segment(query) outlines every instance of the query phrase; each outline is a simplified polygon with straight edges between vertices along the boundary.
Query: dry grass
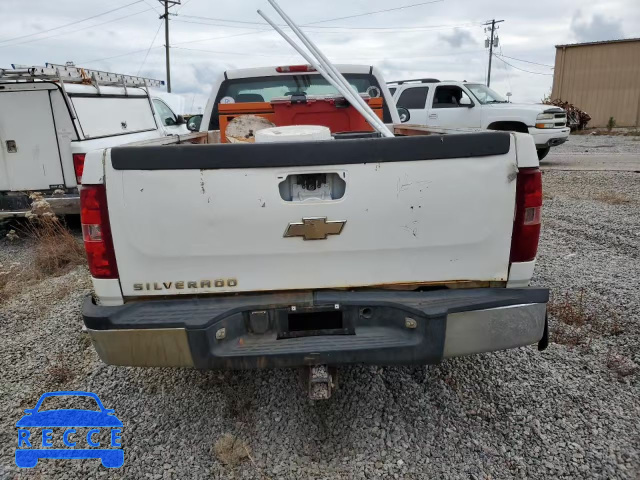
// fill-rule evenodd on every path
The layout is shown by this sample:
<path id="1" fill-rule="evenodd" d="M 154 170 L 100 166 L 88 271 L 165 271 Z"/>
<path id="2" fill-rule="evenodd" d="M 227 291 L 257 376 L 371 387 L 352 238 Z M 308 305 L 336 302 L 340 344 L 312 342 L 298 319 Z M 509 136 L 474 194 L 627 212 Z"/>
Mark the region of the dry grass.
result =
<path id="1" fill-rule="evenodd" d="M 27 241 L 32 242 L 32 254 L 28 261 L 23 264 L 0 265 L 0 302 L 5 301 L 17 293 L 24 290 L 24 287 L 48 277 L 61 275 L 77 266 L 87 263 L 83 246 L 62 221 L 53 214 L 48 203 L 38 194 L 32 194 L 32 211 L 27 214 L 28 222 L 17 228 L 18 232 L 11 230 L 7 236 L 7 240 L 12 242 Z"/>
<path id="2" fill-rule="evenodd" d="M 35 241 L 35 249 L 33 257 L 33 262 L 36 272 L 44 276 L 59 276 L 75 266 L 84 264 L 86 260 L 84 249 L 78 240 L 58 218 L 32 218 L 24 228 L 25 235 Z"/>
<path id="3" fill-rule="evenodd" d="M 585 310 L 583 301 L 584 297 L 584 290 L 581 290 L 578 298 L 576 299 L 571 298 L 567 293 L 562 301 L 549 303 L 548 309 L 549 313 L 564 324 L 579 327 L 584 325 L 585 323 L 593 321 L 593 316 L 589 315 Z"/>
<path id="4" fill-rule="evenodd" d="M 589 312 L 584 305 L 584 290 L 581 290 L 576 298 L 567 294 L 559 301 L 549 302 L 548 311 L 557 321 L 553 329 L 551 338 L 554 343 L 570 346 L 581 346 L 588 347 L 595 336 L 603 336 L 608 337 L 622 335 L 625 331 L 616 314 L 611 312 L 605 316 Z"/>
<path id="5" fill-rule="evenodd" d="M 52 362 L 46 369 L 45 374 L 48 383 L 55 386 L 64 385 L 72 379 L 74 375 L 72 369 L 68 366 L 66 361 L 63 359 L 62 355 L 58 354 L 54 362 Z"/>
<path id="6" fill-rule="evenodd" d="M 232 435 L 227 433 L 225 434 L 216 441 L 212 448 L 212 454 L 223 464 L 229 466 L 236 466 L 245 459 L 250 458 L 250 453 L 247 445 L 243 441 Z"/>

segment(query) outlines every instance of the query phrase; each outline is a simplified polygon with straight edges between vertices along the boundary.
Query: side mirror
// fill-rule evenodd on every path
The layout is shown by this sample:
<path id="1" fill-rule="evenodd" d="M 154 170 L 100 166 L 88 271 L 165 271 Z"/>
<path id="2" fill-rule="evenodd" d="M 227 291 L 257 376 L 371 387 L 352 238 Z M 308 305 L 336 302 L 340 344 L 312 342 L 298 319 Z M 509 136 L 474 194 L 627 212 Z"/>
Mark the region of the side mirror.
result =
<path id="1" fill-rule="evenodd" d="M 176 118 L 176 125 L 181 125 L 185 123 L 185 119 L 184 118 L 182 115 L 177 115 Z"/>
<path id="2" fill-rule="evenodd" d="M 405 123 L 409 121 L 411 117 L 410 113 L 408 109 L 404 107 L 397 107 L 398 114 L 402 123 Z"/>
<path id="3" fill-rule="evenodd" d="M 459 105 L 461 106 L 470 108 L 474 107 L 474 105 L 470 99 L 468 97 L 464 96 L 460 98 Z"/>
<path id="4" fill-rule="evenodd" d="M 199 114 L 201 115 L 197 115 L 191 116 L 187 122 L 187 128 L 189 131 L 196 132 L 200 130 L 201 123 L 203 118 L 203 115 Z"/>

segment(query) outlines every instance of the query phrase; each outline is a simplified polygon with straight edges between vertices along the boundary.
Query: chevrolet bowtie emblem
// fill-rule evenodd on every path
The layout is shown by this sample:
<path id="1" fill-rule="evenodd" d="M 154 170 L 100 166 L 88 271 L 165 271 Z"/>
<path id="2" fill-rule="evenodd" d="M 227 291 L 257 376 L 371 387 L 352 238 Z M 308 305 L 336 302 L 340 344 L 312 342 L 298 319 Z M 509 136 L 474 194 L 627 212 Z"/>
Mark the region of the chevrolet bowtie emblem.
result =
<path id="1" fill-rule="evenodd" d="M 327 217 L 314 217 L 310 218 L 303 218 L 301 222 L 289 223 L 283 237 L 302 237 L 306 240 L 317 240 L 326 239 L 328 235 L 339 235 L 342 231 L 346 221 L 327 221 Z"/>

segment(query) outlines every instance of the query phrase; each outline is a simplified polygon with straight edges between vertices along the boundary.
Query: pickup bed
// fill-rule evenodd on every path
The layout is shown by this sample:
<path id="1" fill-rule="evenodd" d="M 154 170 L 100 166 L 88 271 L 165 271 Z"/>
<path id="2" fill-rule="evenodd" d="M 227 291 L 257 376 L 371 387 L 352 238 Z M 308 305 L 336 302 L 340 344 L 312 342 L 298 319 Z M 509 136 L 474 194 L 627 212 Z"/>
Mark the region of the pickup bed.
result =
<path id="1" fill-rule="evenodd" d="M 428 364 L 450 357 L 536 344 L 546 347 L 548 289 L 527 287 L 533 271 L 540 229 L 541 180 L 535 146 L 530 135 L 505 132 L 454 133 L 396 123 L 394 138 L 349 138 L 297 143 L 220 143 L 220 131 L 210 131 L 88 153 L 81 192 L 83 232 L 95 291 L 84 303 L 84 321 L 99 356 L 108 364 L 232 369 L 352 364 Z"/>

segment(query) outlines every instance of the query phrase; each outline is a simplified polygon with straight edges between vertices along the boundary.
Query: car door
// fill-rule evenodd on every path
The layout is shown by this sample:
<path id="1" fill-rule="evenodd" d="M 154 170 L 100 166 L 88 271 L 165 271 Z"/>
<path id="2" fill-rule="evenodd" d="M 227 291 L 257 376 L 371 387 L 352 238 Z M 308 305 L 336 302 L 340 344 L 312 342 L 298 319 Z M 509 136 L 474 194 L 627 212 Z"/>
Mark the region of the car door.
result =
<path id="1" fill-rule="evenodd" d="M 427 122 L 429 126 L 445 128 L 481 128 L 482 113 L 481 105 L 473 101 L 468 92 L 464 89 L 457 85 L 438 85 L 435 89 Z"/>
<path id="2" fill-rule="evenodd" d="M 399 107 L 403 107 L 409 110 L 411 116 L 409 122 L 412 124 L 427 125 L 427 100 L 429 92 L 429 86 L 421 85 L 408 86 L 400 92 L 395 104 Z"/>
<path id="3" fill-rule="evenodd" d="M 184 122 L 180 123 L 178 117 L 164 101 L 155 97 L 152 101 L 157 115 L 163 128 L 168 135 L 184 134 L 189 133 Z"/>

